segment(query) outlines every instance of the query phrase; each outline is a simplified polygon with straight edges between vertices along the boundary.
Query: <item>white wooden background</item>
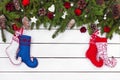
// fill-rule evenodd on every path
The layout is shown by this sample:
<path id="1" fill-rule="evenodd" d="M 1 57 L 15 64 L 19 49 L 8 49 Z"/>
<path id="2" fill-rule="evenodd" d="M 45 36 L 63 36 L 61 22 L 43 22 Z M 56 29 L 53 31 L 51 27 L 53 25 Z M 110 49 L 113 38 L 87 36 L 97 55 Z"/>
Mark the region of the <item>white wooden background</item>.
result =
<path id="1" fill-rule="evenodd" d="M 39 65 L 37 68 L 33 69 L 32 69 L 28 67 L 23 63 L 22 65 L 18 66 L 11 64 L 5 52 L 6 47 L 8 46 L 11 40 L 12 36 L 11 34 L 5 31 L 6 36 L 7 38 L 7 42 L 5 43 L 3 43 L 1 38 L 0 39 L 0 80 L 106 80 L 120 80 L 120 36 L 115 34 L 112 40 L 108 40 L 108 53 L 109 57 L 114 56 L 117 58 L 118 62 L 117 66 L 114 68 L 109 68 L 105 66 L 104 66 L 101 68 L 97 68 L 91 64 L 91 62 L 87 59 L 85 57 L 86 50 L 88 49 L 89 45 L 89 39 L 90 37 L 88 33 L 81 33 L 80 34 L 79 29 L 71 30 L 66 30 L 65 33 L 59 35 L 57 38 L 53 39 L 51 37 L 55 30 L 47 31 L 49 30 L 42 29 L 40 30 L 25 31 L 24 34 L 32 36 L 31 51 L 31 55 L 37 57 L 39 61 Z M 1 33 L 0 36 L 1 37 Z"/>

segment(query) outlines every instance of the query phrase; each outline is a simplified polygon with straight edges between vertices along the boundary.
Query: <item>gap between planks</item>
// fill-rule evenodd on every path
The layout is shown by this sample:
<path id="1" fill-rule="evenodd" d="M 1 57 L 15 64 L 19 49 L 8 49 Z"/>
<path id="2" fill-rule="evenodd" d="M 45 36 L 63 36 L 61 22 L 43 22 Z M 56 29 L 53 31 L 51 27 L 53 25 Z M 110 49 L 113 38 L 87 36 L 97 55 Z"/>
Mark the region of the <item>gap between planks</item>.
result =
<path id="1" fill-rule="evenodd" d="M 35 58 L 42 59 L 86 59 L 86 57 L 37 57 Z M 120 57 L 113 57 L 115 58 L 120 59 Z M 0 57 L 1 58 L 9 58 L 7 57 Z M 112 58 L 112 57 L 108 57 L 111 58 Z M 31 56 L 31 58 L 32 58 L 32 57 Z"/>
<path id="2" fill-rule="evenodd" d="M 120 73 L 120 71 L 0 71 L 0 73 L 89 73 L 87 74 L 92 73 Z"/>
<path id="3" fill-rule="evenodd" d="M 77 45 L 84 44 L 90 44 L 88 43 L 30 43 L 33 44 L 67 44 L 65 45 L 74 44 L 72 45 L 76 44 L 74 45 L 79 44 Z M 120 43 L 108 43 L 106 44 L 115 45 L 120 45 Z M 0 43 L 1 44 L 11 44 L 9 43 Z"/>

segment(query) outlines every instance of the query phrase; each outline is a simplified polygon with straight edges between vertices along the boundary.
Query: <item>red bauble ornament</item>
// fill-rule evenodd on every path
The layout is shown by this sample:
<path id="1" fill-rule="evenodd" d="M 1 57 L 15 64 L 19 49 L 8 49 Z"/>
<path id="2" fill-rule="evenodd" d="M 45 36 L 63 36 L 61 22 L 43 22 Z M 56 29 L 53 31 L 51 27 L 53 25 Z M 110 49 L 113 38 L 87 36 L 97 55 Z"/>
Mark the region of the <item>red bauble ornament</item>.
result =
<path id="1" fill-rule="evenodd" d="M 104 28 L 104 32 L 109 33 L 110 31 L 110 27 L 109 26 L 105 26 Z"/>
<path id="2" fill-rule="evenodd" d="M 26 7 L 27 6 L 30 4 L 30 0 L 22 0 L 22 5 Z"/>
<path id="3" fill-rule="evenodd" d="M 83 26 L 80 30 L 81 33 L 85 33 L 87 29 L 84 27 Z"/>
<path id="4" fill-rule="evenodd" d="M 20 30 L 20 28 L 15 24 L 13 24 L 12 27 L 13 30 L 16 31 Z"/>
<path id="5" fill-rule="evenodd" d="M 49 12 L 48 11 L 47 16 L 49 19 L 53 19 L 55 17 L 53 15 L 55 14 L 53 12 Z"/>
<path id="6" fill-rule="evenodd" d="M 77 8 L 77 9 L 74 10 L 74 13 L 78 16 L 79 16 L 83 13 L 82 12 L 81 10 Z"/>
<path id="7" fill-rule="evenodd" d="M 12 2 L 10 2 L 5 5 L 7 6 L 5 6 L 7 11 L 14 11 L 15 10 L 14 3 Z"/>
<path id="8" fill-rule="evenodd" d="M 67 9 L 71 8 L 71 6 L 70 2 L 65 2 L 64 5 L 65 8 Z"/>

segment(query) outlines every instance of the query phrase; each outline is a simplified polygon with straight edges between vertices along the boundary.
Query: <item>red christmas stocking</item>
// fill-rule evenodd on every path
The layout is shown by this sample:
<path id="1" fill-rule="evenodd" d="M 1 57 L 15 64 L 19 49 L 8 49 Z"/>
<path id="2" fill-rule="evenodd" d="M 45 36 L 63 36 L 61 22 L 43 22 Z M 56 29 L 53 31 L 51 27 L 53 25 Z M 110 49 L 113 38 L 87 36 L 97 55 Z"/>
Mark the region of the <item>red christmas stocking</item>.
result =
<path id="1" fill-rule="evenodd" d="M 95 40 L 97 36 L 96 37 L 97 32 L 97 31 L 91 35 L 90 43 L 89 48 L 86 53 L 86 56 L 92 63 L 94 65 L 97 67 L 102 67 L 103 65 L 103 60 L 102 59 L 97 57 L 98 56 L 98 52 L 97 47 L 95 43 L 96 43 Z"/>

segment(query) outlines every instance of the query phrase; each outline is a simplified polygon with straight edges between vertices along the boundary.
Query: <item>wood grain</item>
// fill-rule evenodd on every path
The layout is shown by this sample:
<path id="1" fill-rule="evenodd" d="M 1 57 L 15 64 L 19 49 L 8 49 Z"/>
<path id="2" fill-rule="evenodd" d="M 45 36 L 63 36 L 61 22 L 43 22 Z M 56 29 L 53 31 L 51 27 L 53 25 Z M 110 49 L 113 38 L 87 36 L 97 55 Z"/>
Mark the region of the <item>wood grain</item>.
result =
<path id="1" fill-rule="evenodd" d="M 26 31 L 24 31 L 24 35 L 29 35 L 32 37 L 31 48 L 31 55 L 38 58 L 39 64 L 40 65 L 36 68 L 32 69 L 28 67 L 23 63 L 19 66 L 13 65 L 9 60 L 5 52 L 6 48 L 10 43 L 12 38 L 12 35 L 9 33 L 5 31 L 5 33 L 7 41 L 6 43 L 2 42 L 2 40 L 0 37 L 0 80 L 106 80 L 119 80 L 120 78 L 120 36 L 115 34 L 112 40 L 108 40 L 107 52 L 109 57 L 114 56 L 115 56 L 118 62 L 116 67 L 114 68 L 109 68 L 105 66 L 104 66 L 101 68 L 97 68 L 93 65 L 91 63 L 85 56 L 86 50 L 87 50 L 89 46 L 89 42 L 90 36 L 88 33 L 80 33 L 78 28 L 74 28 L 73 30 L 67 30 L 62 34 L 59 35 L 54 39 L 51 38 L 52 34 L 54 33 L 56 29 L 54 29 L 50 31 L 46 30 L 41 26 L 40 30 L 35 30 L 35 29 L 31 31 L 30 30 Z M 1 33 L 0 36 L 1 38 Z"/>

